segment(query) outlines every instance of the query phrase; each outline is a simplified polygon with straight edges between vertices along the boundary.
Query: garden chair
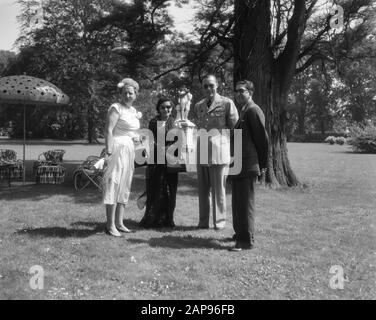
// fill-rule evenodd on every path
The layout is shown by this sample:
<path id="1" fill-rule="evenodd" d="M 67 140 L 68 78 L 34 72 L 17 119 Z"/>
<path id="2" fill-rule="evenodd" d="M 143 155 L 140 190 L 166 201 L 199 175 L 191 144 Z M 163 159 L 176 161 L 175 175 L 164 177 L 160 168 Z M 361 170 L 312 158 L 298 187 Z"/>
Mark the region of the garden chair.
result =
<path id="1" fill-rule="evenodd" d="M 106 154 L 106 149 L 104 148 L 101 152 L 99 156 L 90 155 L 82 164 L 77 167 L 73 174 L 73 179 L 75 190 L 79 191 L 84 189 L 90 185 L 93 185 L 102 191 L 103 176 L 105 168 L 98 168 L 94 166 L 101 159 L 105 158 Z M 146 157 L 148 150 L 142 139 L 139 143 L 135 144 L 135 148 L 136 158 L 141 156 Z M 135 162 L 135 167 L 141 167 L 147 165 L 146 161 L 141 164 Z"/>
<path id="2" fill-rule="evenodd" d="M 65 167 L 62 165 L 63 161 L 63 155 L 65 154 L 65 150 L 59 149 L 49 150 L 40 154 L 37 161 L 34 162 L 33 171 L 37 184 L 60 184 L 64 182 L 66 171 Z"/>
<path id="3" fill-rule="evenodd" d="M 105 157 L 105 147 L 101 152 L 99 156 L 95 156 L 91 155 L 80 165 L 76 169 L 73 174 L 73 179 L 75 190 L 79 191 L 84 189 L 92 184 L 96 187 L 102 192 L 102 185 L 103 175 L 104 169 L 97 169 L 94 165 L 101 159 Z"/>
<path id="4" fill-rule="evenodd" d="M 0 149 L 0 179 L 8 179 L 9 187 L 11 186 L 11 179 L 22 179 L 24 169 L 24 165 L 22 160 L 18 160 L 16 152 L 12 150 L 8 149 Z"/>

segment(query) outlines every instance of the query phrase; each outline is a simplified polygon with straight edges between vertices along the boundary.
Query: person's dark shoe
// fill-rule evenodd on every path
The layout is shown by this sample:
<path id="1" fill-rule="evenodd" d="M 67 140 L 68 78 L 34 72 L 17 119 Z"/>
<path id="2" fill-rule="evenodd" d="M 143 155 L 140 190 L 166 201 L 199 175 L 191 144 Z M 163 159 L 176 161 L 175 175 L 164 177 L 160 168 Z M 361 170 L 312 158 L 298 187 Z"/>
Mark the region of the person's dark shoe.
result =
<path id="1" fill-rule="evenodd" d="M 239 252 L 245 250 L 249 250 L 254 248 L 254 245 L 248 245 L 236 243 L 234 247 L 229 248 L 228 250 L 232 252 Z"/>
<path id="2" fill-rule="evenodd" d="M 209 226 L 202 226 L 198 225 L 197 228 L 198 229 L 209 229 Z"/>
<path id="3" fill-rule="evenodd" d="M 229 248 L 228 250 L 232 252 L 239 252 L 243 250 L 242 248 L 234 246 L 234 247 Z"/>

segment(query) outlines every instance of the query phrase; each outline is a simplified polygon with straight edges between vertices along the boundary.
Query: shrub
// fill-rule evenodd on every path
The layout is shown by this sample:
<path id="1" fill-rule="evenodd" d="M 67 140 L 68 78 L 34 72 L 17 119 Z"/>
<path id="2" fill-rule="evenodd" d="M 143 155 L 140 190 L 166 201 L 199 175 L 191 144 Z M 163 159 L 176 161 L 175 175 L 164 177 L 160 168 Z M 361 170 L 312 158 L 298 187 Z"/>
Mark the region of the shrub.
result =
<path id="1" fill-rule="evenodd" d="M 346 136 L 344 132 L 340 133 L 334 132 L 327 132 L 324 134 L 320 132 L 307 132 L 307 133 L 303 135 L 295 134 L 288 136 L 288 142 L 296 142 L 317 143 L 321 143 L 324 141 L 328 143 L 331 143 L 328 141 L 326 141 L 326 136 L 327 138 L 331 137 L 333 138 Z M 332 144 L 336 143 L 335 142 L 334 140 Z"/>
<path id="2" fill-rule="evenodd" d="M 328 136 L 325 140 L 326 143 L 330 143 L 332 145 L 336 143 L 336 138 L 333 136 Z"/>
<path id="3" fill-rule="evenodd" d="M 363 126 L 355 125 L 350 128 L 350 137 L 348 142 L 352 147 L 354 151 L 368 153 L 376 153 L 376 126 L 372 124 L 367 124 L 369 125 Z"/>
<path id="4" fill-rule="evenodd" d="M 340 145 L 344 145 L 347 141 L 348 140 L 344 137 L 339 137 L 335 138 L 335 143 Z"/>

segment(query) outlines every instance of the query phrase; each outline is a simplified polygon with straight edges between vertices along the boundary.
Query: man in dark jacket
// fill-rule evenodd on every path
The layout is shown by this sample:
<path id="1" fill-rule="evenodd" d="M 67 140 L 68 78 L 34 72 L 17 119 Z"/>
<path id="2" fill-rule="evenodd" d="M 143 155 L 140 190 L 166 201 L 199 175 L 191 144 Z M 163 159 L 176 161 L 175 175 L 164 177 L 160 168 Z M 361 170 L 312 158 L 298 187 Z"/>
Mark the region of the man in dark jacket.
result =
<path id="1" fill-rule="evenodd" d="M 265 171 L 267 166 L 268 150 L 268 136 L 265 127 L 265 117 L 263 112 L 259 106 L 255 104 L 252 98 L 254 87 L 251 81 L 243 80 L 236 83 L 235 96 L 238 105 L 239 115 L 239 119 L 234 129 L 238 129 L 242 130 L 242 141 L 241 154 L 234 154 L 234 157 L 242 157 L 242 168 L 239 174 L 232 176 L 232 203 L 234 235 L 236 245 L 229 250 L 237 252 L 246 249 L 252 249 L 254 245 L 255 196 L 255 184 L 260 173 Z"/>

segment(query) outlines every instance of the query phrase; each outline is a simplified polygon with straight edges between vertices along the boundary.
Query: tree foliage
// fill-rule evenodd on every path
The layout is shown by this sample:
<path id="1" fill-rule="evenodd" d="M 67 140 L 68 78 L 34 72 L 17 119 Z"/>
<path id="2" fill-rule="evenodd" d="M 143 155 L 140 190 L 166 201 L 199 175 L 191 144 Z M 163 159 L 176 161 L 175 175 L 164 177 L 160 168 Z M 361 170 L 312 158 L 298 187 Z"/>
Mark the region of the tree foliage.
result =
<path id="1" fill-rule="evenodd" d="M 49 80 L 64 90 L 71 97 L 72 105 L 57 113 L 53 110 L 49 111 L 36 109 L 34 113 L 39 114 L 40 118 L 47 117 L 46 122 L 34 123 L 32 117 L 28 119 L 34 137 L 45 137 L 52 136 L 62 138 L 87 138 L 90 142 L 94 141 L 103 130 L 103 123 L 108 106 L 116 99 L 116 83 L 126 76 L 134 77 L 140 80 L 147 77 L 150 61 L 158 44 L 169 31 L 170 24 L 165 7 L 160 1 L 137 1 L 133 4 L 120 5 L 102 0 L 89 1 L 83 0 L 63 1 L 49 0 L 44 7 L 44 24 L 42 28 L 30 28 L 36 1 L 21 1 L 22 13 L 19 18 L 22 26 L 22 34 L 19 38 L 20 53 L 16 62 L 7 70 L 7 74 L 20 74 L 24 73 Z M 120 47 L 122 51 L 120 55 L 112 49 Z M 55 128 L 50 130 L 45 128 Z"/>

